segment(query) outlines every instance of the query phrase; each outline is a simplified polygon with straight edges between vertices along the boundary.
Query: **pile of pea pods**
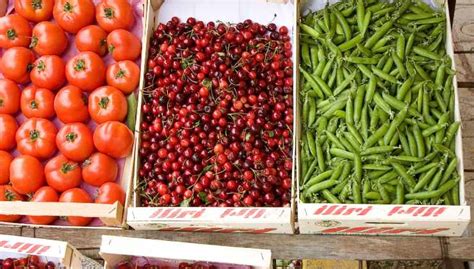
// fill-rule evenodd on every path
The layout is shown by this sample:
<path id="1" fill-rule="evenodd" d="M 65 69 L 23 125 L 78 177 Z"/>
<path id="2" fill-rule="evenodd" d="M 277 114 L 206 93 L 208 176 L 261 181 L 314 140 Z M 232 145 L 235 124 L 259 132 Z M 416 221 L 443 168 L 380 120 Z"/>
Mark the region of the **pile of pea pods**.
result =
<path id="1" fill-rule="evenodd" d="M 314 12 L 307 13 L 299 20 L 300 38 L 300 77 L 299 92 L 302 109 L 300 199 L 306 203 L 431 204 L 459 205 L 459 178 L 455 148 L 455 138 L 461 122 L 454 121 L 455 99 L 451 59 L 446 51 L 446 16 L 443 9 L 436 10 L 420 0 L 381 1 L 377 0 L 344 0 Z"/>

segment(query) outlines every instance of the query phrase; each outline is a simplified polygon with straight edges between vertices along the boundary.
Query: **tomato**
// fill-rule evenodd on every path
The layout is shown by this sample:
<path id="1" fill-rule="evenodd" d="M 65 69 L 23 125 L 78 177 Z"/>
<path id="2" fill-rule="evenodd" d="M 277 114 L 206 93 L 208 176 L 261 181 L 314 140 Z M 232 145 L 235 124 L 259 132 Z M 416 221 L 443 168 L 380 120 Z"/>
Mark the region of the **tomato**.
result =
<path id="1" fill-rule="evenodd" d="M 135 35 L 128 31 L 122 29 L 118 29 L 110 33 L 107 37 L 107 44 L 109 52 L 112 56 L 115 61 L 130 60 L 134 60 L 140 56 L 141 50 L 141 43 L 139 39 Z"/>
<path id="2" fill-rule="evenodd" d="M 122 158 L 126 157 L 130 154 L 133 144 L 133 134 L 131 130 L 124 124 L 120 122 L 116 121 L 108 121 L 97 126 L 94 132 L 93 137 L 95 147 L 101 152 L 110 156 L 114 158 Z"/>
<path id="3" fill-rule="evenodd" d="M 129 4 L 128 0 L 104 0 L 96 6 L 96 18 L 98 25 L 106 31 L 110 32 L 117 29 L 130 29 L 134 22 L 134 18 L 132 6 Z"/>
<path id="4" fill-rule="evenodd" d="M 89 118 L 88 108 L 87 103 L 87 98 L 79 88 L 75 86 L 69 85 L 62 88 L 56 95 L 54 102 L 54 109 L 56 113 L 58 118 L 64 123 L 83 122 L 87 122 Z"/>
<path id="5" fill-rule="evenodd" d="M 28 118 L 43 118 L 47 119 L 55 116 L 54 105 L 54 94 L 50 90 L 42 88 L 38 88 L 34 86 L 29 86 L 22 91 L 21 98 L 21 110 L 24 116 Z"/>
<path id="6" fill-rule="evenodd" d="M 51 157 L 55 153 L 56 149 L 56 145 L 55 141 L 57 130 L 54 124 L 50 121 L 45 119 L 37 118 L 31 118 L 24 122 L 18 129 L 16 136 L 17 148 L 20 153 L 26 155 L 30 155 L 41 159 L 45 159 Z"/>
<path id="7" fill-rule="evenodd" d="M 96 187 L 100 187 L 102 185 L 107 182 L 113 182 L 117 178 L 118 170 L 118 166 L 116 161 L 112 158 L 100 152 L 96 152 L 83 162 L 82 167 L 82 175 L 84 182 Z"/>
<path id="8" fill-rule="evenodd" d="M 127 101 L 123 93 L 117 89 L 113 87 L 109 86 L 104 86 L 97 89 L 90 94 L 88 104 L 89 113 L 91 117 L 95 122 L 99 124 L 108 121 L 123 121 L 127 114 Z"/>
<path id="9" fill-rule="evenodd" d="M 17 131 L 18 127 L 18 125 L 15 119 L 15 118 L 10 115 L 6 114 L 0 114 L 0 150 L 3 150 L 8 151 L 12 149 L 16 146 L 15 135 Z"/>
<path id="10" fill-rule="evenodd" d="M 33 193 L 45 184 L 45 182 L 43 166 L 40 161 L 36 158 L 32 156 L 28 155 L 24 155 L 16 157 L 12 160 L 10 167 L 10 181 L 13 187 L 18 193 L 23 194 L 28 194 Z"/>
<path id="11" fill-rule="evenodd" d="M 51 18 L 54 4 L 54 0 L 14 0 L 14 4 L 15 10 L 19 15 L 30 21 L 35 22 L 47 21 Z"/>
<path id="12" fill-rule="evenodd" d="M 89 51 L 94 52 L 101 56 L 105 55 L 107 51 L 107 44 L 106 37 L 107 39 L 107 34 L 103 29 L 96 25 L 90 25 L 83 28 L 76 34 L 75 39 L 75 43 L 77 50 L 82 52 L 85 51 Z"/>
<path id="13" fill-rule="evenodd" d="M 63 126 L 58 133 L 56 137 L 56 143 L 59 150 L 64 156 L 71 160 L 79 162 L 83 161 L 89 157 L 92 153 L 94 149 L 93 140 L 92 134 L 90 130 L 85 124 L 81 123 L 71 123 Z"/>
<path id="14" fill-rule="evenodd" d="M 88 25 L 93 23 L 95 18 L 95 7 L 94 3 L 90 0 L 56 0 L 53 11 L 53 15 L 56 22 L 66 31 L 72 33 L 76 33 L 82 28 Z"/>
<path id="15" fill-rule="evenodd" d="M 12 80 L 15 82 L 22 84 L 28 83 L 30 78 L 29 76 L 29 72 L 32 65 L 35 60 L 35 57 L 32 51 L 26 48 L 20 47 L 13 47 L 5 51 L 1 59 L 0 64 L 0 70 L 5 78 Z"/>
<path id="16" fill-rule="evenodd" d="M 0 79 L 0 114 L 15 114 L 19 110 L 20 104 L 20 90 L 16 83 L 10 80 L 6 79 Z"/>
<path id="17" fill-rule="evenodd" d="M 82 178 L 81 174 L 81 170 L 80 165 L 76 163 L 67 159 L 65 156 L 61 154 L 48 161 L 45 167 L 45 175 L 47 184 L 53 188 L 57 191 L 62 192 L 79 186 Z"/>
<path id="18" fill-rule="evenodd" d="M 13 189 L 12 186 L 8 185 L 1 185 L 0 188 L 0 201 L 24 201 L 24 197 Z M 0 221 L 7 222 L 15 222 L 19 220 L 22 216 L 18 215 L 0 215 Z"/>
<path id="19" fill-rule="evenodd" d="M 119 184 L 111 182 L 107 182 L 100 187 L 98 191 L 98 195 L 95 200 L 95 203 L 112 204 L 116 202 L 117 201 L 123 206 L 125 203 L 125 193 L 121 186 Z"/>
<path id="20" fill-rule="evenodd" d="M 27 20 L 17 14 L 12 14 L 0 18 L 0 48 L 23 47 L 29 47 L 32 31 L 32 30 Z"/>
<path id="21" fill-rule="evenodd" d="M 56 24 L 48 21 L 44 21 L 35 25 L 33 29 L 32 36 L 32 41 L 30 46 L 34 51 L 40 55 L 61 55 L 66 49 L 68 44 L 68 40 L 66 35 L 62 29 Z"/>
<path id="22" fill-rule="evenodd" d="M 55 55 L 46 55 L 42 56 L 35 61 L 33 66 L 34 66 L 30 73 L 30 78 L 33 84 L 38 87 L 43 88 L 54 90 L 60 88 L 64 84 L 65 80 L 65 75 L 64 68 L 65 70 L 65 65 L 63 61 L 59 56 Z"/>
<path id="23" fill-rule="evenodd" d="M 32 202 L 58 202 L 59 198 L 59 197 L 58 193 L 51 187 L 49 186 L 45 186 L 38 189 L 30 200 Z M 28 216 L 28 219 L 30 223 L 34 224 L 45 225 L 50 224 L 55 221 L 58 217 L 56 216 Z"/>
<path id="24" fill-rule="evenodd" d="M 9 170 L 10 164 L 13 159 L 12 155 L 9 153 L 5 151 L 1 151 L 0 149 L 0 184 L 6 184 L 9 182 L 10 178 Z"/>
<path id="25" fill-rule="evenodd" d="M 77 55 L 69 60 L 66 66 L 66 77 L 69 83 L 82 89 L 90 92 L 99 87 L 103 85 L 105 81 L 105 65 L 103 61 L 100 56 L 93 52 L 82 52 Z"/>
<path id="26" fill-rule="evenodd" d="M 106 73 L 107 84 L 116 88 L 122 91 L 125 95 L 132 93 L 137 87 L 139 83 L 140 69 L 138 65 L 132 61 L 128 60 L 117 62 L 108 66 Z"/>
<path id="27" fill-rule="evenodd" d="M 89 194 L 85 191 L 82 189 L 78 188 L 74 188 L 66 191 L 62 193 L 59 199 L 60 202 L 86 203 L 92 203 L 93 201 Z M 75 217 L 69 216 L 65 218 L 68 222 L 68 223 L 74 226 L 85 226 L 89 224 L 92 220 L 92 218 L 86 217 Z"/>

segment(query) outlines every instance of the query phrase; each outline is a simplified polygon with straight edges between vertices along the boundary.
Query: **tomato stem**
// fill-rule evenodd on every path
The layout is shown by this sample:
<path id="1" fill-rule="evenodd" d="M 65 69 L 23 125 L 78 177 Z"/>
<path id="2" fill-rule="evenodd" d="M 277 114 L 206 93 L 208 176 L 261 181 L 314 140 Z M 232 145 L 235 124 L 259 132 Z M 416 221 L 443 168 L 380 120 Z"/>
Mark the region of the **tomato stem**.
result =
<path id="1" fill-rule="evenodd" d="M 66 140 L 69 142 L 74 142 L 75 140 L 78 136 L 76 133 L 70 132 L 72 133 L 68 133 L 66 136 Z"/>
<path id="2" fill-rule="evenodd" d="M 35 36 L 33 36 L 31 42 L 29 46 L 30 49 L 33 49 L 35 46 L 36 48 L 36 46 L 38 42 L 38 38 Z"/>
<path id="3" fill-rule="evenodd" d="M 6 33 L 7 33 L 7 38 L 10 40 L 14 40 L 17 36 L 15 29 L 11 28 L 13 29 L 8 29 Z"/>
<path id="4" fill-rule="evenodd" d="M 32 5 L 33 9 L 37 10 L 38 9 L 42 9 L 42 0 L 33 0 L 32 3 Z"/>
<path id="5" fill-rule="evenodd" d="M 71 13 L 73 9 L 73 7 L 70 2 L 66 2 L 64 5 L 63 11 L 64 10 L 66 12 Z"/>
<path id="6" fill-rule="evenodd" d="M 106 109 L 108 105 L 109 101 L 109 98 L 107 97 L 101 97 L 101 98 L 98 104 L 102 109 Z"/>
<path id="7" fill-rule="evenodd" d="M 77 71 L 81 71 L 85 70 L 85 61 L 82 59 L 78 59 L 80 60 L 77 60 L 75 65 L 74 66 L 74 70 Z"/>
<path id="8" fill-rule="evenodd" d="M 30 103 L 30 107 L 33 109 L 38 109 L 38 102 L 37 104 L 36 100 L 32 100 Z"/>
<path id="9" fill-rule="evenodd" d="M 66 174 L 71 171 L 75 169 L 77 166 L 78 165 L 74 164 L 66 162 L 62 164 L 61 169 L 60 169 L 63 174 Z"/>
<path id="10" fill-rule="evenodd" d="M 10 190 L 6 190 L 5 193 L 5 199 L 8 201 L 14 201 L 16 197 L 15 193 L 11 192 Z"/>
<path id="11" fill-rule="evenodd" d="M 110 19 L 114 17 L 114 11 L 113 9 L 109 7 L 110 8 L 104 8 L 104 10 L 105 18 Z"/>
<path id="12" fill-rule="evenodd" d="M 115 77 L 116 79 L 125 77 L 125 70 L 121 69 L 115 74 Z"/>
<path id="13" fill-rule="evenodd" d="M 109 45 L 108 48 L 109 53 L 113 53 L 113 52 L 115 48 L 113 45 Z"/>
<path id="14" fill-rule="evenodd" d="M 29 135 L 31 140 L 34 141 L 35 141 L 39 138 L 40 134 L 41 133 L 37 130 L 31 130 Z"/>
<path id="15" fill-rule="evenodd" d="M 43 60 L 41 60 L 37 63 L 39 64 L 36 66 L 39 71 L 44 71 L 46 67 L 46 66 Z"/>

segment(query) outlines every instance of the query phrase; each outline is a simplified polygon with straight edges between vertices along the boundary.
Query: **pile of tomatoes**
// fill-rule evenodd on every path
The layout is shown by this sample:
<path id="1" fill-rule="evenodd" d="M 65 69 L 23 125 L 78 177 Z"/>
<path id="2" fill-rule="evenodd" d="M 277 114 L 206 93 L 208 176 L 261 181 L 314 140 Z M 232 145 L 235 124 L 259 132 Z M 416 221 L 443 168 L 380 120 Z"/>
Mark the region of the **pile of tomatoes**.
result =
<path id="1" fill-rule="evenodd" d="M 42 262 L 39 256 L 32 255 L 27 257 L 21 258 L 10 258 L 0 259 L 0 268 L 5 269 L 53 269 L 57 268 L 55 263 L 50 261 L 46 262 Z"/>
<path id="2" fill-rule="evenodd" d="M 119 169 L 117 160 L 129 156 L 133 143 L 133 132 L 123 123 L 132 107 L 128 107 L 127 96 L 131 99 L 139 81 L 139 67 L 135 62 L 140 55 L 141 49 L 140 40 L 130 32 L 135 23 L 133 8 L 127 0 L 103 0 L 96 5 L 90 0 L 14 0 L 15 13 L 0 18 L 0 48 L 4 49 L 0 63 L 0 70 L 4 77 L 0 82 L 0 201 L 28 200 L 38 202 L 70 202 L 93 203 L 114 203 L 118 201 L 124 205 L 125 193 L 121 186 L 115 183 Z M 29 222 L 36 224 L 50 224 L 58 218 L 53 216 L 28 216 Z M 69 225 L 88 225 L 92 218 L 68 217 Z M 98 189 L 98 194 L 94 198 L 81 187 L 83 182 Z M 1 215 L 0 221 L 17 222 L 22 217 L 17 215 Z M 103 58 L 108 53 L 114 62 L 107 66 Z"/>

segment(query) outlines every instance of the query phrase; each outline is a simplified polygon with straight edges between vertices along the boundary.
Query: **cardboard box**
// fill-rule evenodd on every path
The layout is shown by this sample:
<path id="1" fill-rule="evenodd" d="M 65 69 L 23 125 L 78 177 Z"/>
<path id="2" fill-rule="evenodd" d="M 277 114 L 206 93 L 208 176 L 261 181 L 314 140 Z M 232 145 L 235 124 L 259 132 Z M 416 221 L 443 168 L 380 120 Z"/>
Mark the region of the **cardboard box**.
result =
<path id="1" fill-rule="evenodd" d="M 205 231 L 261 233 L 293 233 L 294 205 L 294 199 L 292 199 L 291 207 L 283 207 L 275 208 L 265 207 L 253 208 L 249 207 L 235 208 L 187 207 L 176 208 L 170 207 L 140 207 L 140 201 L 136 192 L 132 207 L 128 209 L 127 223 L 135 229 L 147 229 L 181 231 Z M 142 58 L 147 59 L 149 43 L 149 38 L 159 22 L 167 22 L 172 16 L 177 16 L 184 20 L 191 16 L 206 21 L 216 21 L 239 22 L 248 18 L 263 23 L 268 23 L 272 21 L 278 25 L 287 25 L 289 29 L 293 29 L 294 15 L 294 7 L 292 3 L 285 4 L 280 1 L 246 0 L 228 0 L 224 1 L 210 0 L 195 1 L 191 0 L 174 0 L 172 1 L 163 1 L 161 5 L 155 3 L 154 7 L 159 7 L 158 11 L 153 10 L 151 2 L 148 2 L 145 23 L 146 30 L 143 41 Z M 137 146 L 135 154 L 137 158 L 134 170 L 134 186 L 137 187 L 139 183 L 138 173 L 140 160 Z M 141 115 L 140 108 L 137 114 L 137 121 L 136 130 L 140 129 Z M 142 107 L 142 91 L 140 91 L 138 107 Z M 136 136 L 136 145 L 140 145 L 140 137 Z M 145 59 L 142 63 L 142 71 L 146 68 Z M 293 169 L 292 176 L 294 185 L 295 169 Z M 143 75 L 140 88 L 144 88 Z M 295 160 L 295 147 L 293 147 L 293 160 Z M 294 198 L 294 186 L 291 191 Z M 292 47 L 295 53 L 296 47 Z M 293 136 L 293 146 L 295 141 Z"/>
<path id="2" fill-rule="evenodd" d="M 121 237 L 109 236 L 102 236 L 102 242 L 100 250 L 100 254 L 105 262 L 105 269 L 112 269 L 121 262 L 130 260 L 135 257 L 139 257 L 159 263 L 161 262 L 171 264 L 182 262 L 205 262 L 225 264 L 233 264 L 232 268 L 238 268 L 241 266 L 259 269 L 272 268 L 271 250 L 267 250 L 244 248 L 228 247 L 209 245 L 156 240 Z"/>
<path id="3" fill-rule="evenodd" d="M 46 262 L 50 261 L 54 262 L 57 266 L 56 268 L 76 269 L 99 269 L 104 268 L 99 263 L 83 255 L 76 249 L 66 242 L 62 241 L 48 240 L 35 238 L 31 238 L 18 236 L 0 235 L 0 259 L 11 258 L 19 258 L 26 257 L 30 255 L 34 255 L 39 256 L 41 261 L 46 263 Z"/>
<path id="4" fill-rule="evenodd" d="M 118 227 L 126 227 L 126 223 L 125 219 L 127 206 L 131 199 L 131 181 L 133 173 L 134 149 L 132 153 L 126 158 L 118 160 L 119 169 L 116 183 L 120 184 L 123 189 L 126 193 L 126 200 L 124 206 L 117 202 L 113 204 L 104 204 L 86 203 L 34 202 L 4 201 L 0 202 L 0 214 L 41 216 L 50 215 L 62 217 L 67 216 L 75 216 L 90 217 L 100 219 L 100 221 L 94 220 L 88 227 L 75 227 L 78 228 L 86 228 L 91 227 L 95 228 Z M 143 14 L 145 11 L 144 5 L 142 1 L 130 1 L 134 10 L 136 22 L 130 31 L 140 37 L 144 35 L 142 33 L 145 28 L 143 24 Z M 26 223 L 25 217 L 17 223 L 0 222 L 0 224 L 28 226 L 70 227 L 65 220 L 59 220 L 50 225 L 35 225 Z M 78 53 L 74 45 L 73 35 L 69 35 L 69 45 L 67 50 L 63 53 L 62 57 L 65 62 Z M 84 184 L 80 185 L 90 194 L 97 193 L 97 188 Z M 105 56 L 104 61 L 107 65 L 114 62 L 110 56 Z M 63 125 L 57 118 L 52 121 L 58 129 Z M 95 124 L 91 119 L 88 125 L 91 128 L 95 128 Z M 17 116 L 17 121 L 24 121 L 24 116 L 20 115 Z M 13 2 L 10 1 L 9 12 L 13 12 Z M 92 0 L 96 5 L 102 1 L 99 0 Z M 15 151 L 12 155 L 17 156 L 19 153 Z"/>
<path id="5" fill-rule="evenodd" d="M 428 205 L 392 205 L 360 204 L 312 204 L 299 202 L 299 183 L 298 186 L 298 221 L 300 233 L 307 234 L 353 234 L 376 235 L 441 236 L 458 236 L 462 235 L 470 221 L 470 207 L 466 205 L 464 183 L 462 142 L 461 129 L 456 138 L 456 154 L 458 158 L 457 170 L 460 176 L 460 206 Z M 298 21 L 302 11 L 307 9 L 314 10 L 323 8 L 327 1 L 303 0 L 297 0 L 296 9 Z M 447 16 L 446 45 L 447 53 L 453 58 L 452 66 L 454 70 L 454 55 L 448 5 L 441 2 Z M 455 120 L 460 121 L 459 101 L 456 76 L 453 81 L 455 96 Z M 299 176 L 300 170 L 299 156 L 300 151 L 298 147 L 297 172 Z M 297 138 L 300 142 L 301 129 L 297 129 Z M 299 73 L 298 73 L 295 81 L 299 81 Z M 340 1 L 328 1 L 332 4 Z M 299 120 L 300 107 L 297 111 Z M 299 55 L 299 44 L 297 44 L 298 51 Z"/>

